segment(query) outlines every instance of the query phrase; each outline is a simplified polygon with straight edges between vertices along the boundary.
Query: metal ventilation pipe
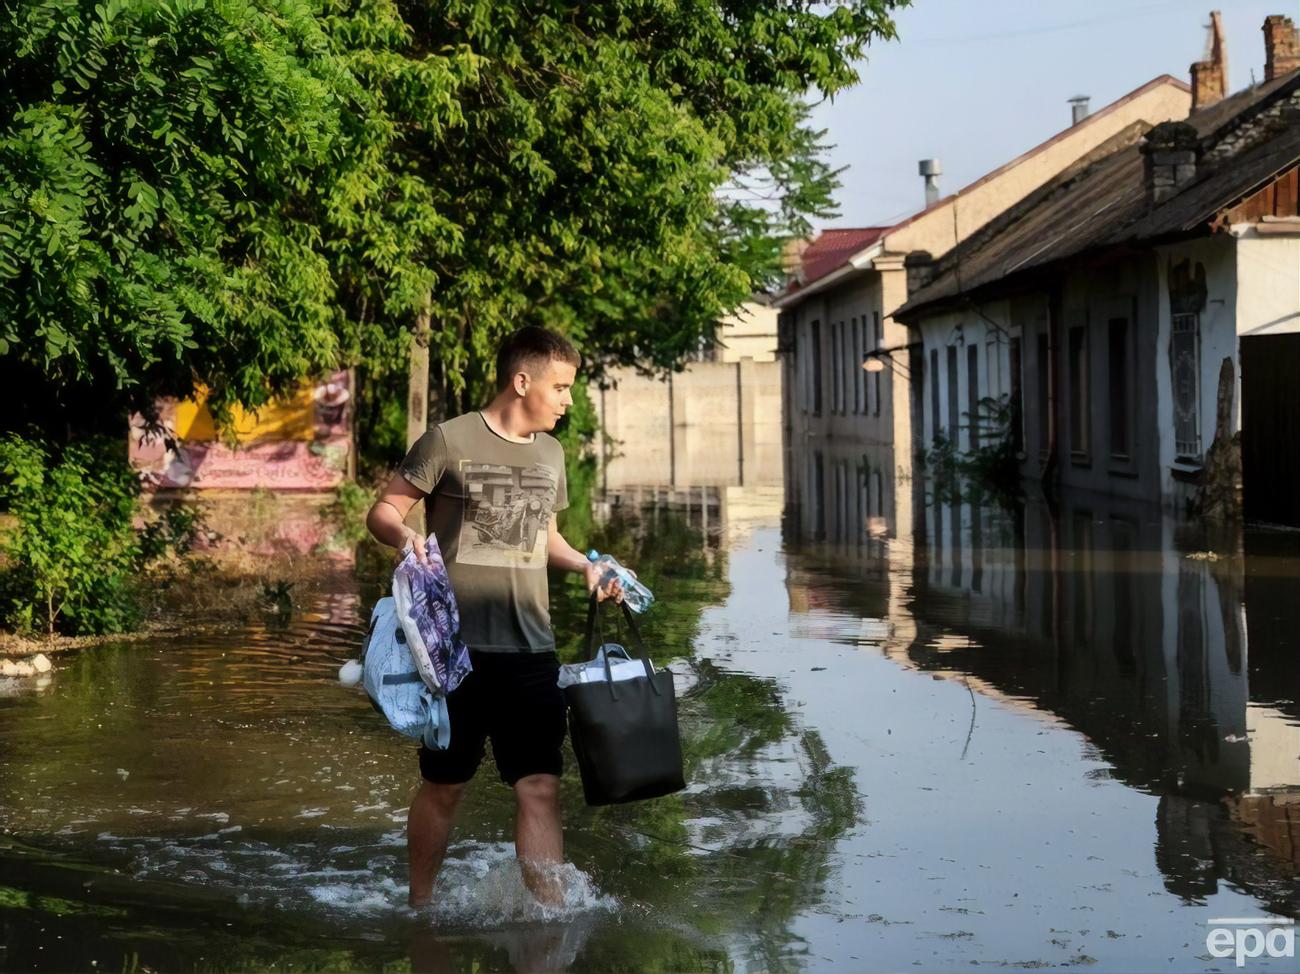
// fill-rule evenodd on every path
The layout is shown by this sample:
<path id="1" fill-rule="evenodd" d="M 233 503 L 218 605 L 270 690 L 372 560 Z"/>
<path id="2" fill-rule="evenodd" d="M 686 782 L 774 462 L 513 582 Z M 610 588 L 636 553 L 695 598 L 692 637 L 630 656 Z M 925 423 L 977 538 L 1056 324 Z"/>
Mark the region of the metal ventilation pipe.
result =
<path id="1" fill-rule="evenodd" d="M 1072 116 L 1072 125 L 1076 125 L 1088 117 L 1090 113 L 1089 103 L 1090 99 L 1088 95 L 1077 95 L 1068 100 L 1071 106 Z"/>
<path id="2" fill-rule="evenodd" d="M 940 194 L 937 177 L 943 173 L 938 159 L 924 159 L 919 162 L 918 170 L 925 182 L 925 204 L 927 208 L 935 204 L 940 199 Z"/>

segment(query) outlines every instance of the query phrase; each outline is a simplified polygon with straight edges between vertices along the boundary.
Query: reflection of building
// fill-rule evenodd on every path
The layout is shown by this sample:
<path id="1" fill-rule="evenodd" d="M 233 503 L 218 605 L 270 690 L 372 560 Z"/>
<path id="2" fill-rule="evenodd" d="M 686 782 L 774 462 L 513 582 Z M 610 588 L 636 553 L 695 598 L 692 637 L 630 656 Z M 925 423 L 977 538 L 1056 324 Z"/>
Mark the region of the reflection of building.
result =
<path id="1" fill-rule="evenodd" d="M 1300 414 L 1293 387 L 1300 363 L 1300 74 L 1277 50 L 1295 50 L 1295 29 L 1287 18 L 1270 17 L 1265 25 L 1270 67 L 1263 84 L 1223 99 L 1223 45 L 1216 14 L 1212 60 L 1195 66 L 1195 109 L 1185 122 L 1125 128 L 1074 167 L 1001 214 L 917 278 L 924 284 L 898 313 L 924 345 L 912 372 L 913 405 L 924 442 L 941 434 L 967 452 L 1004 427 L 980 429 L 981 399 L 1003 399 L 1024 475 L 1072 487 L 1181 506 L 1194 498 L 1204 511 L 1235 512 L 1238 488 L 1244 485 L 1247 517 L 1300 526 L 1300 460 L 1293 447 Z"/>
<path id="2" fill-rule="evenodd" d="M 1204 896 L 1223 881 L 1236 883 L 1286 914 L 1300 911 L 1296 880 L 1300 859 L 1300 709 L 1295 692 L 1294 632 L 1300 631 L 1300 600 L 1296 599 L 1297 544 L 1285 533 L 1246 534 L 1244 554 L 1210 555 L 1204 536 L 1151 505 L 1087 494 L 1067 495 L 1056 509 L 1034 501 L 1013 512 L 979 499 L 943 500 L 932 495 L 918 497 L 915 538 L 875 540 L 860 533 L 860 514 L 854 504 L 827 503 L 815 524 L 793 509 L 785 521 L 791 612 L 816 612 L 842 636 L 846 613 L 862 617 L 860 641 L 905 666 L 961 682 L 1004 706 L 1067 725 L 1086 736 L 1124 784 L 1160 797 L 1155 856 L 1169 889 L 1185 897 Z M 836 462 L 825 459 L 828 478 Z"/>
<path id="3" fill-rule="evenodd" d="M 806 450 L 792 455 L 788 474 L 787 495 L 803 498 L 803 503 L 791 504 L 789 515 L 799 520 L 802 534 L 809 538 L 839 543 L 860 544 L 870 538 L 909 536 L 912 530 L 912 502 L 905 492 L 911 484 L 905 482 L 895 491 L 895 450 L 888 446 L 865 446 L 839 441 L 829 441 L 821 444 L 809 444 Z"/>
<path id="4" fill-rule="evenodd" d="M 907 378 L 921 369 L 908 349 L 911 337 L 894 315 L 907 298 L 909 278 L 916 274 L 907 264 L 944 254 L 1005 208 L 1035 190 L 1121 131 L 1186 116 L 1190 98 L 1186 84 L 1164 75 L 1089 116 L 949 197 L 933 202 L 922 211 L 894 226 L 828 230 L 800 252 L 796 272 L 775 303 L 780 309 L 781 354 L 785 369 L 784 424 L 790 459 L 786 480 L 792 504 L 814 504 L 809 494 L 818 484 L 799 470 L 794 456 L 843 444 L 850 452 L 867 447 L 893 447 L 887 479 L 910 478 L 913 459 L 913 412 Z M 881 372 L 867 373 L 862 367 L 864 355 L 881 350 L 888 365 Z M 910 520 L 905 496 L 898 509 L 898 530 L 906 534 Z"/>
<path id="5" fill-rule="evenodd" d="M 148 430 L 141 415 L 131 417 L 129 457 L 151 486 L 158 488 L 316 490 L 332 489 L 350 475 L 355 461 L 352 438 L 351 380 L 349 372 L 338 372 L 322 383 L 305 385 L 292 395 L 278 399 L 254 413 L 234 408 L 230 430 L 218 430 L 201 390 L 193 400 L 159 402 L 160 430 Z"/>
<path id="6" fill-rule="evenodd" d="M 706 486 L 675 488 L 667 485 L 637 485 L 602 491 L 594 503 L 597 516 L 605 520 L 616 509 L 631 517 L 656 522 L 662 513 L 670 512 L 683 518 L 688 527 L 698 531 L 706 543 L 715 544 L 724 539 L 731 541 L 746 534 L 757 525 L 767 525 L 780 518 L 783 502 L 781 486 Z"/>

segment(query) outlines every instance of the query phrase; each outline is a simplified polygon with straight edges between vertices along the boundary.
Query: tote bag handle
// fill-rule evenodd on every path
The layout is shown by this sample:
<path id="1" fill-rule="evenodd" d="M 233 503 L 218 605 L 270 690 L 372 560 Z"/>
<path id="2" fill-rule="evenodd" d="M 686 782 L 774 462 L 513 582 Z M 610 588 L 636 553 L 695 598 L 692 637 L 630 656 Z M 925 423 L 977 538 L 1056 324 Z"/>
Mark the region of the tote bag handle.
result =
<path id="1" fill-rule="evenodd" d="M 589 658 L 594 659 L 597 651 L 596 640 L 598 628 L 603 641 L 604 632 L 603 621 L 600 613 L 598 596 L 593 592 L 589 601 L 586 630 L 586 639 Z M 625 603 L 619 603 L 638 648 L 645 672 L 651 688 L 656 695 L 661 695 L 660 689 L 656 686 L 650 664 L 648 650 L 630 609 Z M 606 679 L 612 698 L 617 699 L 609 658 L 610 653 L 606 652 L 603 657 L 603 661 Z"/>

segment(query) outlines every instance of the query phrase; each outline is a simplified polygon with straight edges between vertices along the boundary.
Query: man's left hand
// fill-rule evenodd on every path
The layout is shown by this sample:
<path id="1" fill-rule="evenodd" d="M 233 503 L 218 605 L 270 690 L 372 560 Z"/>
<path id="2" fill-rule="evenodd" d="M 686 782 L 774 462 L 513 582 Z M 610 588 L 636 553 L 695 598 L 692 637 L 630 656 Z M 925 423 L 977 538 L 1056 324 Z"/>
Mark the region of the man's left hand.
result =
<path id="1" fill-rule="evenodd" d="M 604 601 L 612 597 L 618 604 L 623 601 L 624 593 L 622 582 L 616 575 L 612 574 L 608 580 L 602 584 L 601 579 L 603 568 L 593 563 L 588 563 L 585 568 L 587 587 L 589 595 L 595 591 L 598 601 Z"/>

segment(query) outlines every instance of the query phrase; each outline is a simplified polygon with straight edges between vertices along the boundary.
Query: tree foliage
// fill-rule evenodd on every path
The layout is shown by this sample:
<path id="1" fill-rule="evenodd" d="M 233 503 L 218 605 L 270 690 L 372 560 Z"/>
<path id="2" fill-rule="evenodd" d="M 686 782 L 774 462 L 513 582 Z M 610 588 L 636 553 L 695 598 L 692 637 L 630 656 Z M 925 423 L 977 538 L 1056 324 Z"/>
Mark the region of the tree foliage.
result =
<path id="1" fill-rule="evenodd" d="M 295 380 L 341 364 L 362 364 L 375 387 L 392 386 L 405 368 L 408 329 L 421 311 L 429 315 L 435 373 L 447 394 L 467 405 L 488 387 L 493 349 L 503 332 L 541 321 L 569 332 L 594 363 L 670 368 L 706 340 L 717 318 L 775 277 L 780 242 L 829 210 L 834 178 L 807 123 L 806 92 L 834 93 L 857 80 L 853 65 L 872 39 L 892 37 L 891 10 L 904 0 L 867 0 L 825 5 L 784 2 L 492 2 L 488 0 L 14 0 L 0 16 L 0 376 L 25 405 L 4 418 L 11 429 L 32 420 L 50 430 L 120 424 L 124 410 L 207 385 L 219 414 L 233 402 L 255 407 Z"/>

